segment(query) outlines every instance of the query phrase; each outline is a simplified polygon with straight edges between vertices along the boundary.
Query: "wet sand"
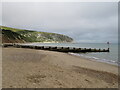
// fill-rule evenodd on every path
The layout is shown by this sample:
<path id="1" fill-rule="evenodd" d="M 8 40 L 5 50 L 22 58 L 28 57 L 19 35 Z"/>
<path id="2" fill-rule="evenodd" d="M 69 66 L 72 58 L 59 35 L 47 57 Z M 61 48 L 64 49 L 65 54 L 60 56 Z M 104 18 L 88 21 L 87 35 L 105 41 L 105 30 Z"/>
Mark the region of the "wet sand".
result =
<path id="1" fill-rule="evenodd" d="M 68 53 L 63 53 L 50 51 L 38 50 L 29 49 L 11 48 L 3 48 L 2 53 L 2 87 L 5 88 L 118 88 L 118 67 L 114 65 L 107 64 L 105 63 L 88 60 L 84 58 L 79 57 L 67 54 Z"/>

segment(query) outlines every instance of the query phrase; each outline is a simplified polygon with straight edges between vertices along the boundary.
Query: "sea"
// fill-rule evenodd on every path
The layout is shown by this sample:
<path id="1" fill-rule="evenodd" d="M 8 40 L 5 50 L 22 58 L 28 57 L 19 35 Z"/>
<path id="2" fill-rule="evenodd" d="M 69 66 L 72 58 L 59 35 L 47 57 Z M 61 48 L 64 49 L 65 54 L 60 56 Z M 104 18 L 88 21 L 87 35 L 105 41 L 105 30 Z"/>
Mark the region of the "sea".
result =
<path id="1" fill-rule="evenodd" d="M 108 47 L 108 45 L 107 43 L 29 43 L 26 45 L 41 46 L 51 46 L 66 47 L 70 47 L 85 48 L 96 48 L 107 49 L 109 46 L 110 50 L 110 52 L 95 52 L 81 53 L 73 53 L 69 52 L 69 54 L 78 56 L 92 60 L 99 61 L 99 62 L 103 62 L 116 65 L 120 65 L 120 61 L 118 59 L 118 44 L 116 43 L 110 43 Z"/>

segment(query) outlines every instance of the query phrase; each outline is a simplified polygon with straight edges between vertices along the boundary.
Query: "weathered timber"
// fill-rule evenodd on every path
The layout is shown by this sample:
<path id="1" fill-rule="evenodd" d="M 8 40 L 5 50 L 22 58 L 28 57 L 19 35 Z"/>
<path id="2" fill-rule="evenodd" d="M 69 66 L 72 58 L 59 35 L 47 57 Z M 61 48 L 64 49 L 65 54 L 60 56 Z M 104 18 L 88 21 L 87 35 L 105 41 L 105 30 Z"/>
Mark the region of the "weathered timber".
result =
<path id="1" fill-rule="evenodd" d="M 108 47 L 108 49 L 102 49 L 98 48 L 100 49 L 92 48 L 82 48 L 68 47 L 64 47 L 50 46 L 36 46 L 28 45 L 20 44 L 6 43 L 7 44 L 3 44 L 2 47 L 10 47 L 23 48 L 27 48 L 39 50 L 47 50 L 52 51 L 65 52 L 77 52 L 75 53 L 80 52 L 109 52 L 110 51 Z"/>

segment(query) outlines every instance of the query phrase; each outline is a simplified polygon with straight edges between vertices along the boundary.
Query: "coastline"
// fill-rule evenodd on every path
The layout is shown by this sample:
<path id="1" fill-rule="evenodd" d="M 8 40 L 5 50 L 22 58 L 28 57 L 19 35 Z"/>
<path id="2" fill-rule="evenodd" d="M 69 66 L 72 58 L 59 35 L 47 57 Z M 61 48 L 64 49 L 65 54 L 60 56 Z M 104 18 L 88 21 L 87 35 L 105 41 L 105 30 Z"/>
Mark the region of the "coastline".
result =
<path id="1" fill-rule="evenodd" d="M 112 65 L 119 67 L 120 67 L 118 64 L 119 63 L 114 63 L 107 60 L 108 61 L 104 60 L 103 60 L 99 58 L 91 56 L 92 57 L 87 56 L 89 57 L 75 53 L 67 53 L 70 55 L 76 56 L 81 58 L 93 61 L 97 62 L 104 63 Z"/>
<path id="2" fill-rule="evenodd" d="M 32 88 L 61 88 L 99 88 L 117 88 L 118 86 L 118 79 L 117 81 L 118 75 L 118 68 L 117 66 L 101 62 L 94 61 L 80 57 L 71 55 L 64 53 L 51 51 L 37 50 L 30 49 L 10 48 L 3 48 L 2 52 L 3 56 L 3 81 L 2 79 L 3 84 L 3 88 L 8 88 L 12 87 L 23 88 L 27 87 Z"/>
<path id="3" fill-rule="evenodd" d="M 84 54 L 85 53 L 80 53 L 72 52 L 74 53 L 70 52 L 68 52 L 77 56 L 84 57 L 86 59 L 95 60 L 99 62 L 103 62 L 106 63 L 114 65 L 112 64 L 117 65 L 119 65 L 120 62 L 118 60 L 117 50 L 116 49 L 118 48 L 113 48 L 116 46 L 112 47 L 111 45 L 111 49 L 108 55 L 108 53 L 102 53 L 100 54 L 95 52 L 95 54 L 91 54 L 90 56 L 90 53 Z M 30 43 L 28 44 L 24 44 L 27 45 L 38 46 L 36 45 L 41 46 L 57 46 L 64 47 L 62 46 L 67 47 L 69 46 L 70 47 L 77 47 L 77 43 L 76 45 L 73 45 L 69 44 L 70 45 L 66 46 L 68 44 L 65 45 L 64 46 L 65 42 L 64 44 L 60 44 L 59 42 L 59 44 L 55 43 L 50 44 L 46 43 L 37 43 L 39 44 L 35 43 Z M 89 45 L 90 46 L 92 46 L 88 44 L 88 45 L 84 47 L 83 48 L 85 48 L 85 47 L 89 48 L 93 48 L 92 47 L 86 47 Z M 82 46 L 85 46 L 81 44 L 79 44 L 79 48 L 80 46 L 82 49 Z M 102 45 L 98 46 L 103 48 L 103 46 Z M 93 46 L 95 47 L 98 45 Z"/>

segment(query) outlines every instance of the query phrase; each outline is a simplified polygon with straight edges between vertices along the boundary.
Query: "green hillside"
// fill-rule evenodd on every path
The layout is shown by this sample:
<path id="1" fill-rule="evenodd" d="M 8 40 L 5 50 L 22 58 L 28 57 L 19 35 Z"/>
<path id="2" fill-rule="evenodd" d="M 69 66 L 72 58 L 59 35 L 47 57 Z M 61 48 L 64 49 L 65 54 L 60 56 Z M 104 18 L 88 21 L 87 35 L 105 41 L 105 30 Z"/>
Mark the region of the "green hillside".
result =
<path id="1" fill-rule="evenodd" d="M 73 40 L 73 39 L 65 35 L 53 33 L 43 32 L 34 31 L 19 29 L 13 28 L 2 26 L 0 26 L 0 27 L 2 31 L 2 42 L 5 43 L 16 43 L 31 42 L 61 42 L 59 43 L 64 42 L 72 42 Z"/>

